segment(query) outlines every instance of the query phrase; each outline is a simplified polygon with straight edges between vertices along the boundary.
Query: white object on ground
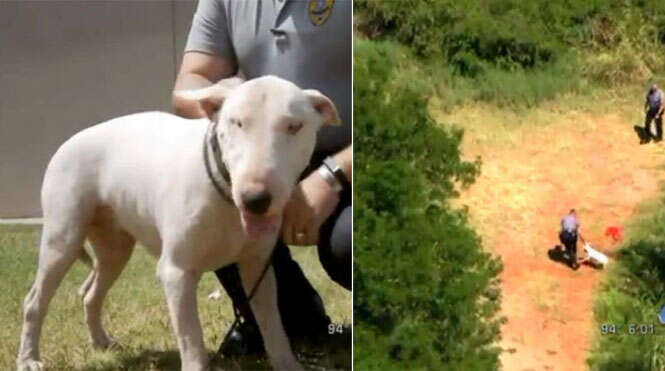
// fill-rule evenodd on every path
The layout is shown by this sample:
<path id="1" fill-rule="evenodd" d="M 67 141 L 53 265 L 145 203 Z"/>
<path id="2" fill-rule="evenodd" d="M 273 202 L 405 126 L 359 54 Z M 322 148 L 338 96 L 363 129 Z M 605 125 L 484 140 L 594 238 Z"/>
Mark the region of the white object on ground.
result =
<path id="1" fill-rule="evenodd" d="M 220 289 L 218 289 L 214 291 L 207 296 L 207 299 L 212 300 L 219 300 L 221 297 L 221 293 Z"/>
<path id="2" fill-rule="evenodd" d="M 592 248 L 590 244 L 586 243 L 584 247 L 585 251 L 586 251 L 590 258 L 603 265 L 605 265 L 608 263 L 609 259 L 606 255 Z"/>

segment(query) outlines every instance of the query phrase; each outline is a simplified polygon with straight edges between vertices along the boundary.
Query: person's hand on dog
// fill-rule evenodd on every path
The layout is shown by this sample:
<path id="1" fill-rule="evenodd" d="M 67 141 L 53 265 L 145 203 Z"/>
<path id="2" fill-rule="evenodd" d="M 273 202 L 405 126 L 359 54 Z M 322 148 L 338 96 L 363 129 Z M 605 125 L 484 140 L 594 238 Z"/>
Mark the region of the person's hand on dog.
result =
<path id="1" fill-rule="evenodd" d="M 340 196 L 317 172 L 313 172 L 296 186 L 291 197 L 284 210 L 284 216 L 281 235 L 284 243 L 291 245 L 313 245 L 318 243 L 319 230 L 324 221 L 333 213 L 340 200 Z"/>

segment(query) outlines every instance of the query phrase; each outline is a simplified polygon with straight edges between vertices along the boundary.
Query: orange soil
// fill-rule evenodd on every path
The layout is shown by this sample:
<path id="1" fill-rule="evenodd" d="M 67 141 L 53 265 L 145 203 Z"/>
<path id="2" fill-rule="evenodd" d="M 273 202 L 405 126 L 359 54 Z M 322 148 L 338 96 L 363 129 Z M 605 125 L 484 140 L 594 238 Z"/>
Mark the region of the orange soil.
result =
<path id="1" fill-rule="evenodd" d="M 573 206 L 578 210 L 584 237 L 600 250 L 611 255 L 616 246 L 604 234 L 605 227 L 612 225 L 622 225 L 631 215 L 640 201 L 656 195 L 663 177 L 662 164 L 663 144 L 639 146 L 633 128 L 615 115 L 602 115 L 598 117 L 576 114 L 546 125 L 523 128 L 512 138 L 512 143 L 497 143 L 468 112 L 452 116 L 458 121 L 472 123 L 467 127 L 464 148 L 465 155 L 479 156 L 483 159 L 482 173 L 473 186 L 461 194 L 460 202 L 469 206 L 473 222 L 478 228 L 486 246 L 502 257 L 504 268 L 501 278 L 502 294 L 502 314 L 508 321 L 502 328 L 501 359 L 504 370 L 586 370 L 586 360 L 595 332 L 593 317 L 593 291 L 604 274 L 584 265 L 577 271 L 548 259 L 547 250 L 558 244 L 559 219 Z M 582 250 L 579 242 L 578 256 Z"/>

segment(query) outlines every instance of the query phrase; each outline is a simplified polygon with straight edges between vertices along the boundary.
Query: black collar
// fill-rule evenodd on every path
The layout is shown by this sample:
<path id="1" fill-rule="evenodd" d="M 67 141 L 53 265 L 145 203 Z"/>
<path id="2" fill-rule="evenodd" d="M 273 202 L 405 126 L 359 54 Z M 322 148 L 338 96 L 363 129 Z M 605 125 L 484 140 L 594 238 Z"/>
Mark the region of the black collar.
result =
<path id="1" fill-rule="evenodd" d="M 221 154 L 221 149 L 217 134 L 217 122 L 216 118 L 213 118 L 204 137 L 203 148 L 203 157 L 206 170 L 208 177 L 219 195 L 226 201 L 233 205 L 234 203 L 231 194 L 231 179 L 227 168 L 223 161 Z M 212 156 L 215 163 L 218 175 L 213 173 L 210 163 L 210 156 L 209 152 L 212 152 Z M 221 176 L 221 180 L 215 177 L 215 175 Z"/>

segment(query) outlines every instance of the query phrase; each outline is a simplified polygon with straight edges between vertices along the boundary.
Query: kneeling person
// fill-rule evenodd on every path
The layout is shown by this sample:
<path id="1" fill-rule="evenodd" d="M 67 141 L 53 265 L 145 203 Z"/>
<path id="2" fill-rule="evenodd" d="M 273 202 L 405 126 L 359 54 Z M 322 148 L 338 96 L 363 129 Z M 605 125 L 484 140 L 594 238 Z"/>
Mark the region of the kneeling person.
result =
<path id="1" fill-rule="evenodd" d="M 350 291 L 352 278 L 351 197 L 352 130 L 351 126 L 352 60 L 352 1 L 333 2 L 200 0 L 193 19 L 181 67 L 174 90 L 186 90 L 210 85 L 214 82 L 240 73 L 248 79 L 266 75 L 274 75 L 304 87 L 317 89 L 330 98 L 337 107 L 342 125 L 324 129 L 319 133 L 314 154 L 284 211 L 281 239 L 274 248 L 273 267 L 276 276 L 280 317 L 290 341 L 303 339 L 309 343 L 322 335 L 327 342 L 330 322 L 321 298 L 290 254 L 288 245 L 317 245 L 321 264 L 332 280 Z M 263 353 L 262 341 L 235 264 L 217 270 L 216 274 L 233 301 L 236 315 L 243 319 L 240 326 L 228 332 L 220 351 L 227 356 Z M 180 115 L 193 118 L 205 116 L 204 108 L 173 97 L 175 108 Z"/>
<path id="2" fill-rule="evenodd" d="M 575 209 L 571 209 L 567 215 L 562 218 L 561 223 L 561 230 L 559 236 L 561 242 L 565 247 L 567 255 L 569 256 L 571 268 L 576 269 L 580 267 L 577 261 L 577 242 L 580 226 L 577 217 Z"/>

